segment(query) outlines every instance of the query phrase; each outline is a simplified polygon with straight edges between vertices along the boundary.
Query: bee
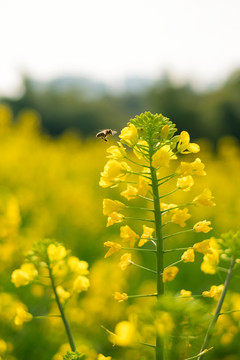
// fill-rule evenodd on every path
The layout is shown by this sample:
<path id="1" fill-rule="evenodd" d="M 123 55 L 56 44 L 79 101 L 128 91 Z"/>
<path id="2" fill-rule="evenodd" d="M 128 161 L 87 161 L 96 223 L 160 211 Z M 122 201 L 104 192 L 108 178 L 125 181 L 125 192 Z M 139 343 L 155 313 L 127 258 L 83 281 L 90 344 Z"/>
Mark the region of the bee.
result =
<path id="1" fill-rule="evenodd" d="M 97 139 L 98 138 L 101 138 L 107 142 L 107 138 L 108 136 L 112 136 L 116 134 L 117 132 L 117 131 L 109 129 L 106 129 L 102 130 L 96 134 Z"/>

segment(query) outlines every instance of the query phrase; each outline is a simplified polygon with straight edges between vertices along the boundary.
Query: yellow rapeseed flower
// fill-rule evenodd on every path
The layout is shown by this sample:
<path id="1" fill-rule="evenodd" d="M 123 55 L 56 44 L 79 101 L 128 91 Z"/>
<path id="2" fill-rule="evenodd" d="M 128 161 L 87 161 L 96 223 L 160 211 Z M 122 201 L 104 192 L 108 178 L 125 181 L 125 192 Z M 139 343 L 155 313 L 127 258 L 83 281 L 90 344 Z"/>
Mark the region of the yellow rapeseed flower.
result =
<path id="1" fill-rule="evenodd" d="M 202 193 L 193 199 L 193 204 L 197 206 L 209 206 L 211 207 L 217 205 L 211 200 L 215 198 L 212 196 L 212 192 L 207 188 L 205 188 Z"/>
<path id="2" fill-rule="evenodd" d="M 20 269 L 17 269 L 13 271 L 11 276 L 11 280 L 14 284 L 17 287 L 24 286 L 28 284 L 29 284 L 30 281 L 28 273 Z"/>
<path id="3" fill-rule="evenodd" d="M 114 344 L 118 345 L 119 346 L 128 346 L 135 342 L 135 333 L 136 331 L 134 326 L 131 322 L 127 321 L 121 321 L 116 325 L 114 333 L 109 336 L 110 341 Z"/>
<path id="4" fill-rule="evenodd" d="M 162 279 L 163 283 L 167 283 L 165 282 L 170 281 L 174 280 L 174 279 L 179 271 L 178 267 L 174 266 L 170 266 L 170 267 L 164 269 Z"/>
<path id="5" fill-rule="evenodd" d="M 110 356 L 105 357 L 104 355 L 100 354 L 99 354 L 97 358 L 97 360 L 110 360 L 113 358 Z"/>
<path id="6" fill-rule="evenodd" d="M 69 292 L 65 290 L 64 289 L 62 286 L 57 286 L 56 289 L 56 291 L 59 297 L 61 302 L 65 302 L 71 295 L 70 292 Z"/>
<path id="7" fill-rule="evenodd" d="M 204 220 L 202 221 L 201 221 L 197 223 L 193 226 L 193 228 L 196 232 L 200 232 L 207 233 L 213 228 L 208 225 L 211 225 L 211 221 L 208 221 Z"/>
<path id="8" fill-rule="evenodd" d="M 114 299 L 118 301 L 118 302 L 122 302 L 128 299 L 128 295 L 125 293 L 115 292 L 114 295 Z"/>
<path id="9" fill-rule="evenodd" d="M 106 226 L 108 227 L 116 223 L 121 223 L 123 221 L 124 217 L 125 216 L 121 214 L 116 212 L 112 212 L 114 213 L 109 214 L 107 221 L 107 225 Z"/>
<path id="10" fill-rule="evenodd" d="M 172 217 L 172 222 L 181 226 L 182 227 L 186 226 L 186 222 L 191 216 L 188 212 L 188 208 L 183 208 L 185 209 L 175 209 L 174 213 Z"/>
<path id="11" fill-rule="evenodd" d="M 125 208 L 125 204 L 122 203 L 122 202 L 115 200 L 108 199 L 104 199 L 103 202 L 103 214 L 106 215 L 112 214 L 113 212 L 117 212 L 123 210 Z"/>
<path id="12" fill-rule="evenodd" d="M 129 247 L 134 247 L 135 243 L 139 238 L 139 235 L 138 235 L 127 225 L 120 227 L 120 236 L 122 240 L 124 243 L 128 243 Z"/>
<path id="13" fill-rule="evenodd" d="M 206 239 L 208 240 L 204 240 L 200 242 L 194 244 L 193 246 L 194 250 L 205 255 L 206 254 L 212 254 L 213 251 L 212 250 L 210 243 L 210 239 Z"/>
<path id="14" fill-rule="evenodd" d="M 181 257 L 181 259 L 182 259 L 184 263 L 190 262 L 194 262 L 195 258 L 194 249 L 190 248 L 186 250 Z"/>
<path id="15" fill-rule="evenodd" d="M 130 200 L 135 199 L 138 193 L 138 189 L 129 184 L 127 184 L 127 189 L 125 191 L 121 192 L 122 197 L 123 196 L 128 200 Z"/>
<path id="16" fill-rule="evenodd" d="M 205 165 L 204 162 L 203 164 L 199 158 L 197 158 L 194 160 L 195 161 L 190 163 L 186 162 L 181 162 L 180 166 L 176 169 L 176 173 L 182 176 L 192 175 L 201 176 L 205 176 L 206 174 L 205 170 L 204 172 Z"/>
<path id="17" fill-rule="evenodd" d="M 67 261 L 67 263 L 71 271 L 79 275 L 87 275 L 89 272 L 88 268 L 89 264 L 86 261 L 80 260 L 76 257 L 74 256 L 70 256 Z"/>
<path id="18" fill-rule="evenodd" d="M 214 274 L 216 273 L 216 269 L 219 262 L 219 254 L 218 245 L 215 238 L 211 238 L 210 241 L 210 247 L 211 251 L 204 255 L 202 264 L 201 265 L 201 270 L 205 273 L 210 274 Z"/>
<path id="19" fill-rule="evenodd" d="M 192 292 L 184 289 L 181 289 L 180 294 L 180 296 L 186 298 L 184 297 L 190 298 L 192 294 Z"/>
<path id="20" fill-rule="evenodd" d="M 163 167 L 169 167 L 170 160 L 177 159 L 177 158 L 172 151 L 169 145 L 165 145 L 160 148 L 160 149 L 156 151 L 152 157 L 152 165 L 154 168 Z"/>
<path id="21" fill-rule="evenodd" d="M 180 134 L 180 138 L 178 144 L 177 149 L 181 154 L 196 153 L 200 151 L 200 148 L 198 144 L 194 143 L 190 143 L 190 137 L 188 133 L 189 132 L 183 131 Z"/>
<path id="22" fill-rule="evenodd" d="M 25 322 L 28 322 L 32 320 L 32 315 L 26 311 L 25 310 L 22 306 L 20 306 L 16 308 L 16 315 L 14 319 L 14 321 L 15 325 L 20 326 Z"/>
<path id="23" fill-rule="evenodd" d="M 78 276 L 75 280 L 73 284 L 73 290 L 78 293 L 82 292 L 83 291 L 87 291 L 90 285 L 89 279 L 87 277 L 83 276 L 79 275 L 81 276 Z"/>
<path id="24" fill-rule="evenodd" d="M 122 268 L 120 269 L 124 271 L 131 263 L 131 261 L 132 257 L 130 253 L 126 253 L 122 255 L 120 260 L 119 267 Z"/>
<path id="25" fill-rule="evenodd" d="M 118 141 L 118 146 L 112 146 L 107 149 L 107 151 L 110 155 L 107 156 L 107 158 L 117 159 L 121 159 L 126 157 L 126 153 L 125 149 L 121 143 L 119 142 Z"/>
<path id="26" fill-rule="evenodd" d="M 121 141 L 130 147 L 133 147 L 138 141 L 138 133 L 137 129 L 133 124 L 129 124 L 127 127 L 123 128 L 120 135 L 118 137 L 123 140 Z"/>
<path id="27" fill-rule="evenodd" d="M 0 339 L 0 355 L 4 355 L 8 349 L 8 344 L 2 339 Z"/>
<path id="28" fill-rule="evenodd" d="M 134 145 L 133 152 L 137 158 L 141 160 L 142 159 L 144 159 L 144 155 L 146 155 L 148 154 L 148 150 L 149 146 L 147 142 L 143 140 L 140 140 L 140 142 L 139 140 L 135 146 Z"/>
<path id="29" fill-rule="evenodd" d="M 172 317 L 169 313 L 165 311 L 161 311 L 157 316 L 156 320 L 155 321 L 155 326 L 158 333 L 161 337 L 164 337 L 170 335 L 174 327 L 174 323 Z"/>
<path id="30" fill-rule="evenodd" d="M 117 252 L 121 251 L 122 247 L 120 244 L 114 242 L 108 241 L 104 243 L 104 246 L 109 247 L 109 249 L 107 253 L 105 254 L 104 258 L 106 258 Z"/>
<path id="31" fill-rule="evenodd" d="M 131 169 L 126 162 L 120 162 L 116 160 L 109 160 L 104 167 L 104 171 L 101 174 L 101 178 L 99 184 L 102 188 L 108 187 L 121 180 L 125 180 L 128 171 L 131 171 Z"/>
<path id="32" fill-rule="evenodd" d="M 58 261 L 59 261 L 66 257 L 67 253 L 67 252 L 64 246 L 60 245 L 50 244 L 47 249 L 47 251 L 48 257 L 51 262 Z"/>
<path id="33" fill-rule="evenodd" d="M 215 285 L 211 286 L 209 291 L 203 291 L 202 293 L 203 297 L 209 297 L 213 298 L 218 296 L 217 295 L 221 294 L 222 290 L 223 292 L 224 286 L 223 284 L 218 286 Z"/>
<path id="34" fill-rule="evenodd" d="M 189 191 L 193 185 L 194 183 L 194 181 L 191 175 L 188 175 L 180 178 L 178 178 L 177 183 L 177 187 L 183 190 L 184 191 Z"/>
<path id="35" fill-rule="evenodd" d="M 142 246 L 149 241 L 152 237 L 152 235 L 155 230 L 156 229 L 148 227 L 145 225 L 143 225 L 143 234 L 142 234 L 139 242 L 138 245 L 140 247 Z"/>
<path id="36" fill-rule="evenodd" d="M 149 189 L 149 181 L 148 179 L 141 176 L 139 176 L 138 181 L 137 191 L 137 195 L 143 196 L 147 196 L 146 195 Z"/>

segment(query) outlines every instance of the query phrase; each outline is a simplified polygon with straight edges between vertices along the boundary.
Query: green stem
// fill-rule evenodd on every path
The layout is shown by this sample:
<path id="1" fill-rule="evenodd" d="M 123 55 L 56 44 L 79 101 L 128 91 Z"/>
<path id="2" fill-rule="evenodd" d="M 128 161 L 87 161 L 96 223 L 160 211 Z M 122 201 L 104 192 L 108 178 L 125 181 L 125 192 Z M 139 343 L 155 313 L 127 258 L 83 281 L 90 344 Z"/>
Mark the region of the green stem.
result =
<path id="1" fill-rule="evenodd" d="M 156 274 L 156 271 L 143 266 L 135 263 L 134 262 L 129 260 L 129 264 L 130 263 L 135 266 L 148 271 Z"/>
<path id="2" fill-rule="evenodd" d="M 56 289 L 54 278 L 52 271 L 51 265 L 49 264 L 48 263 L 48 268 L 51 281 L 52 287 L 55 297 L 57 303 L 61 316 L 63 322 L 65 327 L 66 333 L 68 337 L 69 343 L 72 351 L 74 352 L 76 351 L 76 347 L 74 341 L 70 326 L 66 318 L 65 313 L 63 307 L 61 303 L 58 295 Z"/>
<path id="3" fill-rule="evenodd" d="M 208 345 L 209 342 L 213 332 L 214 327 L 216 323 L 221 312 L 221 310 L 229 285 L 233 270 L 235 263 L 235 258 L 232 258 L 226 279 L 225 278 L 224 288 L 219 299 L 216 309 L 211 322 L 209 326 L 205 337 L 201 348 L 200 353 L 204 351 Z M 203 359 L 204 354 L 198 357 L 198 360 Z"/>
<path id="4" fill-rule="evenodd" d="M 148 198 L 140 195 L 137 195 L 138 197 L 149 201 L 153 202 L 153 199 Z"/>
<path id="5" fill-rule="evenodd" d="M 187 247 L 183 248 L 178 248 L 172 249 L 164 250 L 164 253 L 176 251 L 180 251 L 185 250 L 192 249 L 192 247 Z"/>
<path id="6" fill-rule="evenodd" d="M 135 251 L 150 252 L 156 252 L 156 250 L 154 249 L 137 248 L 123 247 L 122 246 L 121 250 L 126 250 L 130 251 L 131 250 Z"/>
<path id="7" fill-rule="evenodd" d="M 188 232 L 193 231 L 193 229 L 189 229 L 187 230 L 182 231 L 175 233 L 171 234 L 163 237 L 163 239 L 166 239 L 174 236 Z"/>
<path id="8" fill-rule="evenodd" d="M 130 206 L 126 205 L 128 206 L 125 206 L 125 208 L 130 209 L 138 210 L 147 211 L 154 212 L 154 210 L 152 209 L 144 208 L 140 207 Z"/>
<path id="9" fill-rule="evenodd" d="M 137 298 L 150 297 L 154 297 L 158 295 L 156 294 L 141 294 L 137 295 L 128 295 L 128 298 Z"/>
<path id="10" fill-rule="evenodd" d="M 147 222 L 154 222 L 154 220 L 146 219 L 142 218 L 128 217 L 124 217 L 124 219 L 137 220 Z"/>
<path id="11" fill-rule="evenodd" d="M 178 188 L 175 189 L 168 193 L 163 195 L 159 196 L 159 199 L 166 197 L 174 193 L 180 189 Z"/>
<path id="12" fill-rule="evenodd" d="M 157 298 L 159 299 L 164 293 L 164 284 L 162 280 L 162 275 L 164 268 L 164 261 L 163 257 L 164 253 L 163 245 L 162 224 L 160 205 L 159 196 L 158 181 L 156 171 L 156 169 L 150 164 L 151 175 L 152 179 L 152 188 L 154 205 L 155 227 L 155 232 L 157 241 L 156 242 L 156 246 L 157 254 L 156 252 L 157 270 L 156 278 L 157 284 Z M 162 337 L 156 334 L 156 345 L 155 352 L 156 360 L 164 360 L 164 343 Z"/>

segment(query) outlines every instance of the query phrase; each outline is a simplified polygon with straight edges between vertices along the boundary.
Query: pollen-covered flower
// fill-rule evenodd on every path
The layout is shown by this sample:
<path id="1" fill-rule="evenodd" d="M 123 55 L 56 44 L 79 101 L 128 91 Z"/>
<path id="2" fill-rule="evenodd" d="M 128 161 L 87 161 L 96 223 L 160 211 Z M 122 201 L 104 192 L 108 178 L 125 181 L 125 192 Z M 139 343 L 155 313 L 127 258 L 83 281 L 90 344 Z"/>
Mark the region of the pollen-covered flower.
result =
<path id="1" fill-rule="evenodd" d="M 202 193 L 193 199 L 193 204 L 197 206 L 209 206 L 211 207 L 217 205 L 211 200 L 215 198 L 212 196 L 212 192 L 207 188 L 205 188 Z"/>
<path id="2" fill-rule="evenodd" d="M 120 260 L 119 267 L 122 268 L 120 269 L 124 271 L 131 263 L 131 261 L 132 257 L 130 253 L 126 253 L 122 255 Z"/>
<path id="3" fill-rule="evenodd" d="M 58 261 L 62 260 L 67 254 L 67 252 L 64 246 L 60 245 L 50 244 L 47 249 L 47 251 L 48 257 L 51 262 Z"/>
<path id="4" fill-rule="evenodd" d="M 205 170 L 204 172 L 205 165 L 204 162 L 203 164 L 199 158 L 197 158 L 194 160 L 195 161 L 190 163 L 186 162 L 181 162 L 180 166 L 176 169 L 176 173 L 182 176 L 192 175 L 201 176 L 205 176 L 206 174 Z"/>
<path id="5" fill-rule="evenodd" d="M 204 220 L 202 221 L 201 221 L 197 223 L 193 226 L 193 228 L 196 232 L 200 232 L 207 233 L 213 228 L 208 225 L 211 225 L 211 221 L 208 221 Z"/>
<path id="6" fill-rule="evenodd" d="M 109 215 L 113 213 L 113 212 L 117 212 L 123 210 L 125 208 L 125 204 L 122 203 L 122 202 L 115 200 L 108 199 L 104 199 L 103 202 L 103 214 L 105 215 Z"/>
<path id="7" fill-rule="evenodd" d="M 28 322 L 32 320 L 32 315 L 26 311 L 24 307 L 22 306 L 20 306 L 16 308 L 16 315 L 14 319 L 14 321 L 15 325 L 20 326 L 25 322 Z"/>
<path id="8" fill-rule="evenodd" d="M 111 213 L 113 214 L 109 214 L 107 221 L 107 225 L 106 226 L 108 227 L 116 223 L 121 223 L 123 221 L 124 217 L 125 216 L 121 214 L 116 212 Z"/>
<path id="9" fill-rule="evenodd" d="M 210 239 L 206 239 L 208 240 L 204 240 L 200 242 L 194 244 L 193 246 L 194 250 L 205 255 L 206 254 L 212 254 L 213 251 L 212 250 L 210 243 Z"/>
<path id="10" fill-rule="evenodd" d="M 181 259 L 182 259 L 184 263 L 190 262 L 194 262 L 195 258 L 194 249 L 190 248 L 186 250 L 181 257 Z"/>
<path id="11" fill-rule="evenodd" d="M 167 283 L 165 282 L 170 281 L 174 280 L 174 279 L 179 271 L 178 267 L 174 266 L 169 266 L 171 267 L 168 267 L 164 269 L 162 279 L 163 283 Z"/>
<path id="12" fill-rule="evenodd" d="M 122 247 L 120 244 L 114 242 L 108 241 L 104 243 L 104 246 L 109 247 L 109 249 L 107 253 L 105 254 L 104 258 L 106 258 L 117 252 L 121 251 Z"/>
<path id="13" fill-rule="evenodd" d="M 193 185 L 194 183 L 194 181 L 191 175 L 188 175 L 180 178 L 178 178 L 177 183 L 177 187 L 183 190 L 184 191 L 189 191 Z"/>
<path id="14" fill-rule="evenodd" d="M 181 154 L 196 153 L 200 151 L 200 148 L 198 144 L 194 143 L 190 143 L 190 137 L 188 133 L 189 132 L 183 131 L 180 134 L 180 138 L 178 144 L 177 149 Z"/>
<path id="15" fill-rule="evenodd" d="M 172 217 L 172 222 L 181 226 L 182 227 L 186 226 L 186 222 L 191 216 L 188 211 L 188 208 L 183 208 L 185 209 L 175 209 L 175 211 Z"/>
<path id="16" fill-rule="evenodd" d="M 110 341 L 114 344 L 118 345 L 119 346 L 128 346 L 135 342 L 135 336 L 136 330 L 134 326 L 131 322 L 127 321 L 121 321 L 116 325 L 114 333 L 109 336 Z"/>
<path id="17" fill-rule="evenodd" d="M 138 133 L 137 129 L 133 124 L 129 124 L 127 127 L 123 128 L 120 135 L 118 137 L 123 140 L 121 141 L 130 147 L 133 147 L 138 141 Z"/>
<path id="18" fill-rule="evenodd" d="M 169 167 L 170 160 L 177 159 L 177 158 L 172 151 L 169 145 L 165 145 L 160 148 L 160 149 L 156 151 L 152 157 L 152 165 L 154 168 L 163 167 Z"/>
<path id="19" fill-rule="evenodd" d="M 134 247 L 135 243 L 139 238 L 139 235 L 138 235 L 127 225 L 120 227 L 120 236 L 122 240 L 124 243 L 128 243 L 130 247 Z"/>
<path id="20" fill-rule="evenodd" d="M 180 294 L 181 297 L 186 298 L 190 298 L 192 294 L 192 292 L 184 289 L 181 289 Z"/>
<path id="21" fill-rule="evenodd" d="M 121 143 L 119 142 L 118 141 L 118 146 L 112 146 L 110 147 L 106 150 L 110 155 L 107 156 L 107 158 L 116 159 L 121 159 L 126 157 L 126 153 L 125 149 Z"/>
<path id="22" fill-rule="evenodd" d="M 217 295 L 221 294 L 222 290 L 223 292 L 224 286 L 223 284 L 218 286 L 215 285 L 211 286 L 209 291 L 203 291 L 202 293 L 203 297 L 209 297 L 213 298 L 218 296 Z"/>
<path id="23" fill-rule="evenodd" d="M 60 299 L 60 302 L 64 302 L 71 296 L 70 292 L 69 292 L 65 290 L 64 289 L 62 286 L 57 286 L 56 289 L 56 291 Z"/>
<path id="24" fill-rule="evenodd" d="M 143 225 L 143 234 L 141 236 L 140 240 L 138 244 L 139 247 L 143 246 L 143 245 L 152 239 L 152 235 L 155 230 L 156 229 L 148 227 L 144 225 Z"/>
<path id="25" fill-rule="evenodd" d="M 73 291 L 77 292 L 78 293 L 82 292 L 83 291 L 87 291 L 90 285 L 90 282 L 88 278 L 84 276 L 80 275 L 81 276 L 78 276 L 75 280 L 73 284 Z"/>
<path id="26" fill-rule="evenodd" d="M 135 199 L 138 193 L 138 189 L 129 184 L 127 184 L 127 189 L 125 191 L 121 192 L 122 197 L 123 196 L 128 200 L 130 200 Z"/>
<path id="27" fill-rule="evenodd" d="M 118 302 L 122 302 L 128 299 L 128 295 L 125 293 L 115 292 L 114 295 L 114 299 L 118 301 Z"/>

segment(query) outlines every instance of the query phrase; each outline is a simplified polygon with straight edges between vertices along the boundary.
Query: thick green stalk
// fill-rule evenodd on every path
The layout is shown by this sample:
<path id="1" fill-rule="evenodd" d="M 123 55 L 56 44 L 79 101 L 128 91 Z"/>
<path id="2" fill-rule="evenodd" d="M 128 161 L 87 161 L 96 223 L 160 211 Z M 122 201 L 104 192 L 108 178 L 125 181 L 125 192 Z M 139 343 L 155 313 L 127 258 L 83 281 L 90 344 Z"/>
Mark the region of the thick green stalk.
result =
<path id="1" fill-rule="evenodd" d="M 157 241 L 156 240 L 157 249 L 156 247 L 157 263 L 157 298 L 161 297 L 164 293 L 164 285 L 162 279 L 162 275 L 164 268 L 164 263 L 163 259 L 164 251 L 163 245 L 162 226 L 162 221 L 161 216 L 159 196 L 158 183 L 157 176 L 155 168 L 150 167 L 152 180 L 152 188 L 154 205 L 155 227 L 155 233 Z M 155 347 L 156 355 L 156 360 L 164 360 L 164 343 L 162 338 L 157 334 L 156 337 L 156 349 Z"/>
<path id="2" fill-rule="evenodd" d="M 66 333 L 68 337 L 69 343 L 72 351 L 74 352 L 76 351 L 76 347 L 74 341 L 70 326 L 66 318 L 65 313 L 63 307 L 61 303 L 58 295 L 56 289 L 54 278 L 50 264 L 48 264 L 48 268 L 51 281 L 52 288 L 54 293 L 57 304 L 61 315 L 61 317 L 65 327 Z"/>
<path id="3" fill-rule="evenodd" d="M 216 309 L 211 322 L 209 326 L 205 337 L 200 351 L 200 354 L 207 348 L 209 342 L 215 325 L 221 312 L 221 309 L 227 292 L 232 274 L 235 263 L 235 258 L 232 258 L 231 261 L 227 276 L 224 284 L 224 288 L 219 299 Z M 204 354 L 199 356 L 197 360 L 203 359 L 204 355 Z"/>

